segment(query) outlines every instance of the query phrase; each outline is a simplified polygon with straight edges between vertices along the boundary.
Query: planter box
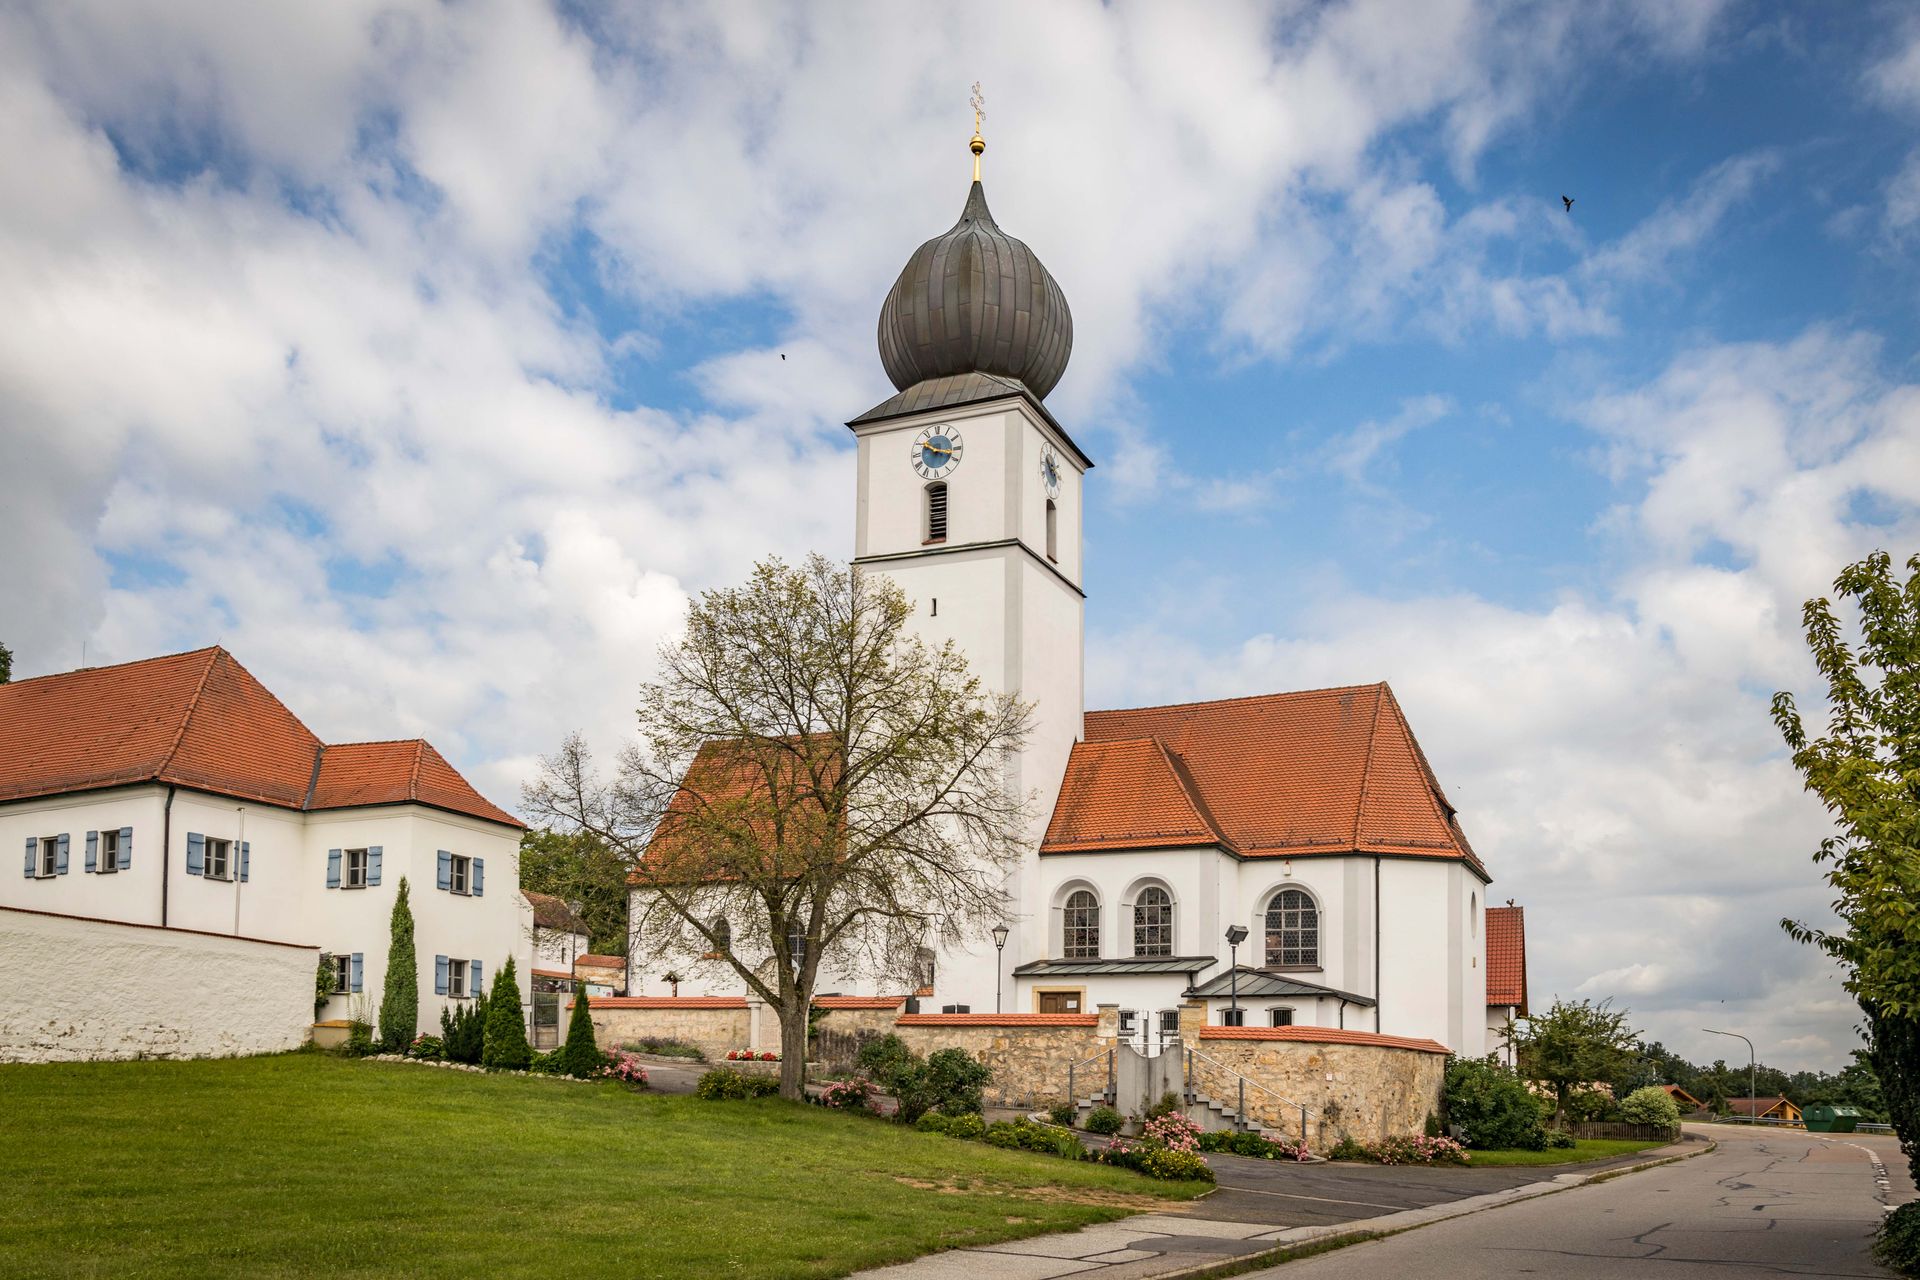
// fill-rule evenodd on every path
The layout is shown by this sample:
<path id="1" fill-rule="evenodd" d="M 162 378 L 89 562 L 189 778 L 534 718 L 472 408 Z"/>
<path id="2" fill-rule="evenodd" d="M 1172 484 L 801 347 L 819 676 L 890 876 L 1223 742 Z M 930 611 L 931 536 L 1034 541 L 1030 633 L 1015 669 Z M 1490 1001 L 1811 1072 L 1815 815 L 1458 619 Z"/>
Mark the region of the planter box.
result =
<path id="1" fill-rule="evenodd" d="M 782 1062 L 746 1061 L 739 1060 L 729 1061 L 722 1058 L 703 1064 L 709 1069 L 716 1067 L 730 1067 L 743 1074 L 751 1074 L 779 1076 Z M 820 1064 L 812 1062 L 806 1063 L 808 1075 L 812 1075 L 820 1070 Z"/>
<path id="2" fill-rule="evenodd" d="M 345 1020 L 331 1020 L 313 1024 L 311 1036 L 314 1047 L 322 1049 L 337 1049 L 345 1046 L 350 1034 L 350 1023 Z"/>

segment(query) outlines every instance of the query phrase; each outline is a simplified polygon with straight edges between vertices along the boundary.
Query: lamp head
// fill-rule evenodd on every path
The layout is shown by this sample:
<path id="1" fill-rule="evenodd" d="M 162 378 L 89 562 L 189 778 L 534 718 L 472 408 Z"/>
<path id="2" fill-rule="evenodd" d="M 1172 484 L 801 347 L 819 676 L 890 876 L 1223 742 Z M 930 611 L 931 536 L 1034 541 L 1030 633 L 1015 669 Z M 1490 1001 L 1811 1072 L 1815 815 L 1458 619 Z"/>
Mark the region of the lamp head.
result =
<path id="1" fill-rule="evenodd" d="M 1003 948 L 1011 931 L 1004 924 L 995 926 L 990 932 L 997 948 Z"/>
<path id="2" fill-rule="evenodd" d="M 1250 931 L 1243 925 L 1232 925 L 1226 932 L 1226 939 L 1230 946 L 1236 946 L 1245 941 Z"/>

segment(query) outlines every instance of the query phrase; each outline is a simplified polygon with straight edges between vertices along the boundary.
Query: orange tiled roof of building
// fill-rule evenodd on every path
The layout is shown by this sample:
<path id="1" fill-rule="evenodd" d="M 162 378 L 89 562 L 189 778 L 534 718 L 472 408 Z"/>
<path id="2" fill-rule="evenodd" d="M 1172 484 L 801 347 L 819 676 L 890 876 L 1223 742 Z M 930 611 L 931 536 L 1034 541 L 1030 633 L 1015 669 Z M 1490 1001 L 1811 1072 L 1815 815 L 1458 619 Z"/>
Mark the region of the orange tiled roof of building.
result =
<path id="1" fill-rule="evenodd" d="M 1795 1106 L 1789 1099 L 1781 1096 L 1769 1096 L 1756 1098 L 1727 1098 L 1726 1103 L 1733 1114 L 1758 1118 L 1763 1118 L 1775 1110 Z"/>
<path id="2" fill-rule="evenodd" d="M 421 740 L 327 746 L 222 647 L 27 679 L 0 686 L 0 801 L 147 782 L 167 783 L 293 809 L 311 810 L 412 802 L 514 826 L 523 824 L 479 795 L 430 745 Z"/>
<path id="3" fill-rule="evenodd" d="M 817 996 L 812 1002 L 814 1006 L 827 1009 L 870 1010 L 894 1009 L 903 1006 L 907 996 L 832 996 Z"/>
<path id="4" fill-rule="evenodd" d="M 588 929 L 578 918 L 570 906 L 563 900 L 553 895 L 522 889 L 522 896 L 526 898 L 533 909 L 535 925 L 540 928 L 554 930 L 564 933 L 587 933 Z"/>
<path id="5" fill-rule="evenodd" d="M 744 1009 L 748 1006 L 745 997 L 710 996 L 706 997 L 589 997 L 589 1008 L 670 1009 Z"/>
<path id="6" fill-rule="evenodd" d="M 807 782 L 810 757 L 825 736 L 798 736 L 784 739 L 718 740 L 703 743 L 689 764 L 644 853 L 627 877 L 631 886 L 687 874 L 705 880 L 727 880 L 749 867 L 729 868 L 727 857 L 807 861 L 827 843 L 821 834 L 823 819 Z M 771 794 L 766 778 L 768 771 L 783 779 L 771 798 L 788 807 L 777 838 L 775 825 L 767 810 Z"/>
<path id="7" fill-rule="evenodd" d="M 1084 742 L 1075 745 L 1041 852 L 1067 853 L 1208 843 L 1245 857 L 1364 853 L 1465 860 L 1485 875 L 1388 685 L 1380 684 L 1086 714 Z"/>
<path id="8" fill-rule="evenodd" d="M 985 1026 L 1034 1027 L 1093 1027 L 1098 1025 L 1098 1015 L 1092 1014 L 1038 1013 L 980 1014 L 903 1014 L 897 1021 L 902 1026 Z"/>
<path id="9" fill-rule="evenodd" d="M 1486 976 L 1486 1004 L 1490 1007 L 1516 1007 L 1522 1015 L 1527 1012 L 1526 953 L 1525 943 L 1524 908 L 1517 906 L 1485 908 Z"/>
<path id="10" fill-rule="evenodd" d="M 623 968 L 627 965 L 625 957 L 583 953 L 575 958 L 574 965 L 601 968 Z"/>
<path id="11" fill-rule="evenodd" d="M 1427 1053 L 1446 1054 L 1450 1052 L 1446 1047 L 1430 1039 L 1408 1038 L 1363 1031 L 1302 1025 L 1279 1027 L 1234 1027 L 1209 1025 L 1201 1028 L 1199 1034 L 1202 1039 L 1220 1039 L 1341 1044 L 1399 1048 Z"/>

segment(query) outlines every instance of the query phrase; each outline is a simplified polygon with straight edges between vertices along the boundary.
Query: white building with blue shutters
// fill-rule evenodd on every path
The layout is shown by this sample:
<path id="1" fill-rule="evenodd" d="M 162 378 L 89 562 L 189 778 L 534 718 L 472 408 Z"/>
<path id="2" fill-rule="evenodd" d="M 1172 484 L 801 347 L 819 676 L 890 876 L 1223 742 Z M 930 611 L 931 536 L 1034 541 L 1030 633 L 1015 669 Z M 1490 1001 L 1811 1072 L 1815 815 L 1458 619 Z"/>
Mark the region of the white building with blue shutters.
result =
<path id="1" fill-rule="evenodd" d="M 335 993 L 320 1010 L 321 1018 L 373 1017 L 384 989 L 392 906 L 403 877 L 411 889 L 422 1030 L 437 1030 L 440 1011 L 479 992 L 509 956 L 516 961 L 523 1004 L 530 990 L 533 911 L 518 891 L 519 821 L 485 799 L 424 740 L 325 745 L 222 648 L 0 684 L 0 838 L 23 859 L 21 876 L 0 876 L 0 908 L 315 946 L 329 957 Z"/>

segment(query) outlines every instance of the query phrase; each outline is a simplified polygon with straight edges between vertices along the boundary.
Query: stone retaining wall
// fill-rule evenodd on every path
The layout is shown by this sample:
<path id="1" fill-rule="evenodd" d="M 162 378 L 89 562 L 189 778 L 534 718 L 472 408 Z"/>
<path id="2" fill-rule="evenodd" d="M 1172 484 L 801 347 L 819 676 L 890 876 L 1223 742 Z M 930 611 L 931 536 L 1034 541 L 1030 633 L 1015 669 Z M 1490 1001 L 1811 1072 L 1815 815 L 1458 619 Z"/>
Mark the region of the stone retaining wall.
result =
<path id="1" fill-rule="evenodd" d="M 746 1000 L 714 998 L 594 998 L 588 1002 L 598 1045 L 609 1048 L 649 1038 L 670 1039 L 693 1045 L 711 1062 L 723 1061 L 727 1051 L 751 1047 L 752 1020 Z M 563 1021 L 570 1003 L 562 1009 Z"/>
<path id="2" fill-rule="evenodd" d="M 1249 1079 L 1245 1102 L 1248 1118 L 1266 1128 L 1296 1139 L 1301 1133 L 1301 1104 L 1310 1110 L 1307 1140 L 1316 1151 L 1327 1151 L 1345 1135 L 1364 1142 L 1422 1132 L 1427 1115 L 1438 1111 L 1446 1058 L 1443 1052 L 1369 1044 L 1316 1043 L 1297 1040 L 1227 1039 L 1201 1038 L 1193 1059 L 1193 1088 L 1230 1111 L 1237 1109 L 1240 1075 Z"/>
<path id="3" fill-rule="evenodd" d="M 1069 1067 L 1103 1055 L 1113 1046 L 1118 1024 L 1117 1006 L 1102 1005 L 1098 1015 L 903 1015 L 898 1019 L 897 1032 L 911 1049 L 924 1055 L 943 1048 L 960 1047 L 993 1070 L 993 1077 L 984 1098 L 989 1106 L 1033 1108 L 1067 1100 Z M 1080 1067 L 1082 1072 L 1095 1072 L 1104 1083 L 1105 1065 Z"/>

